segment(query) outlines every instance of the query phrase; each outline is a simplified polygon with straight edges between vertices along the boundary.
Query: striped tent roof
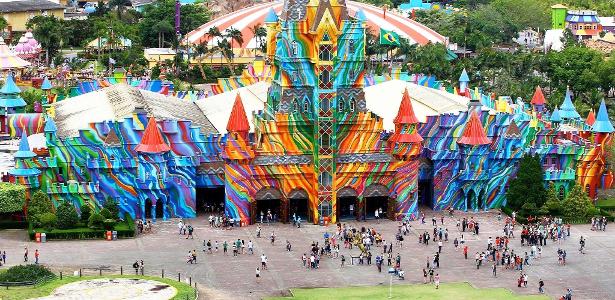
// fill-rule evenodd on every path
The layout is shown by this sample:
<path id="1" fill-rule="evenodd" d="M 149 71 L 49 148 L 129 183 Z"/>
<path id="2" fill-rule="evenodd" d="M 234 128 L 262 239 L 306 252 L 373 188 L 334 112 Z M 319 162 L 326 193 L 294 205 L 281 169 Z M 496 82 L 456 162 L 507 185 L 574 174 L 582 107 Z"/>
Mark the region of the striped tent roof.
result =
<path id="1" fill-rule="evenodd" d="M 186 39 L 189 44 L 200 44 L 206 42 L 212 46 L 216 40 L 211 41 L 207 34 L 208 30 L 213 27 L 217 27 L 222 33 L 228 28 L 232 27 L 241 31 L 243 36 L 244 41 L 243 48 L 252 49 L 256 48 L 257 44 L 251 29 L 258 24 L 264 25 L 265 20 L 272 8 L 278 14 L 283 10 L 283 1 L 274 1 L 242 9 L 215 19 L 203 25 L 187 34 Z M 407 38 L 411 44 L 417 44 L 424 45 L 430 42 L 435 43 L 445 43 L 445 37 L 431 29 L 413 20 L 390 11 L 386 11 L 386 17 L 383 16 L 383 9 L 368 4 L 351 1 L 347 1 L 347 7 L 349 11 L 349 15 L 354 16 L 359 10 L 366 17 L 368 26 L 375 32 L 378 33 L 380 28 L 394 31 L 404 38 Z"/>

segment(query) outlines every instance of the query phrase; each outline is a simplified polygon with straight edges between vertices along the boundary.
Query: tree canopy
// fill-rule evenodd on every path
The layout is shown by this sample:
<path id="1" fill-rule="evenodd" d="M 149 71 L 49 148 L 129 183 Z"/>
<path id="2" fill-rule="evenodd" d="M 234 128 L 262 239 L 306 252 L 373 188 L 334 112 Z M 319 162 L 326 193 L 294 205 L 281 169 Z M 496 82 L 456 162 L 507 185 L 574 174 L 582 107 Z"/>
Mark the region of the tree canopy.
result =
<path id="1" fill-rule="evenodd" d="M 25 201 L 25 186 L 16 184 L 1 182 L 0 185 L 0 213 L 9 213 L 22 211 L 24 209 Z"/>
<path id="2" fill-rule="evenodd" d="M 144 47 L 158 47 L 159 42 L 159 32 L 164 31 L 166 39 L 169 44 L 164 45 L 164 47 L 177 44 L 177 38 L 174 31 L 175 1 L 171 0 L 161 0 L 155 5 L 146 6 L 141 22 L 139 24 L 139 30 L 141 34 L 141 40 Z M 180 32 L 182 36 L 202 25 L 210 20 L 210 13 L 204 6 L 198 5 L 182 5 L 180 12 L 181 19 L 180 26 Z"/>
<path id="3" fill-rule="evenodd" d="M 525 156 L 521 158 L 518 171 L 515 178 L 510 181 L 509 187 L 506 195 L 507 197 L 507 206 L 514 210 L 520 210 L 523 206 L 528 204 L 536 208 L 542 207 L 547 199 L 547 192 L 544 186 L 544 172 L 538 156 L 525 155 Z"/>

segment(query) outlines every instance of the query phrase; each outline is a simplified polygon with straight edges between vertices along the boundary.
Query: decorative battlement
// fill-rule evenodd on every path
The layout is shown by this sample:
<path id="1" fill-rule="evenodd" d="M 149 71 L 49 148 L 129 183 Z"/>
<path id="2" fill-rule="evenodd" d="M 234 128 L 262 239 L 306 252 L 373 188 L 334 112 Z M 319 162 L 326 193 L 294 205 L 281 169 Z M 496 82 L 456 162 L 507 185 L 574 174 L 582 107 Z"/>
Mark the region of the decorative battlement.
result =
<path id="1" fill-rule="evenodd" d="M 96 194 L 100 192 L 100 187 L 98 182 L 75 182 L 77 181 L 71 182 L 66 183 L 51 183 L 47 185 L 47 193 L 50 194 Z"/>
<path id="2" fill-rule="evenodd" d="M 564 170 L 550 169 L 546 169 L 545 172 L 544 180 L 548 181 L 557 180 L 574 180 L 576 177 L 576 171 L 572 168 L 567 168 Z"/>

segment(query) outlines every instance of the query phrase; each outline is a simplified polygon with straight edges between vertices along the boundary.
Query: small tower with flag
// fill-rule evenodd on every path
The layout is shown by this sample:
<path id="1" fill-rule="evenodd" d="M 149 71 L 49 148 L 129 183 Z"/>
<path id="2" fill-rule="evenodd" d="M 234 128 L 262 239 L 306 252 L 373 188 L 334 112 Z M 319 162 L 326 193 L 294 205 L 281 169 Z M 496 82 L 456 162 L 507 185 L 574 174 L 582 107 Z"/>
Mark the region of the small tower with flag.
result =
<path id="1" fill-rule="evenodd" d="M 470 209 L 477 211 L 480 209 L 487 210 L 486 188 L 485 183 L 489 177 L 489 159 L 485 159 L 489 152 L 489 147 L 491 140 L 487 136 L 477 112 L 468 112 L 470 116 L 466 124 L 462 135 L 457 141 L 460 147 L 460 151 L 461 157 L 460 161 L 461 177 L 464 181 L 463 190 L 464 199 L 463 203 L 458 204 L 457 208 L 466 210 Z"/>
<path id="2" fill-rule="evenodd" d="M 250 161 L 254 158 L 254 152 L 249 143 L 249 133 L 250 127 L 240 94 L 238 92 L 226 127 L 227 135 L 222 157 L 230 162 L 235 161 L 235 162 L 246 163 Z"/>
<path id="3" fill-rule="evenodd" d="M 415 115 L 407 88 L 406 88 L 403 93 L 402 99 L 397 116 L 394 120 L 395 127 L 395 131 L 389 139 L 392 154 L 398 159 L 403 160 L 407 160 L 415 158 L 420 155 L 421 149 L 421 143 L 423 139 L 419 134 L 417 130 L 417 126 L 419 122 Z"/>
<path id="4" fill-rule="evenodd" d="M 21 91 L 19 87 L 16 85 L 12 74 L 9 71 L 9 73 L 4 84 L 0 90 L 0 133 L 8 133 L 9 131 L 7 121 L 8 123 L 8 115 L 18 113 L 25 113 L 26 103 L 20 95 Z"/>
<path id="5" fill-rule="evenodd" d="M 567 90 L 564 101 L 560 107 L 559 112 L 560 117 L 563 121 L 570 120 L 576 120 L 580 119 L 580 116 L 575 107 L 572 101 L 572 95 L 570 90 Z"/>
<path id="6" fill-rule="evenodd" d="M 55 96 L 51 93 L 51 89 L 53 88 L 51 81 L 46 76 L 41 86 L 41 89 L 45 94 L 43 98 L 43 106 L 48 105 L 53 103 L 55 99 Z"/>
<path id="7" fill-rule="evenodd" d="M 592 130 L 595 136 L 594 143 L 603 143 L 608 135 L 609 135 L 615 130 L 609 118 L 604 98 L 601 103 L 597 114 L 596 119 L 592 126 Z"/>

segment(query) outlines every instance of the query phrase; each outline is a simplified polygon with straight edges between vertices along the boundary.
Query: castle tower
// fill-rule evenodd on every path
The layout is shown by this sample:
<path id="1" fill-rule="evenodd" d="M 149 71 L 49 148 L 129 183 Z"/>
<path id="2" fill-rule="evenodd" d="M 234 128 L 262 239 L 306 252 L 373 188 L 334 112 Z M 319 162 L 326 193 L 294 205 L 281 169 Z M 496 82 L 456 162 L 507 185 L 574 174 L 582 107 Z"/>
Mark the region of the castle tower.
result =
<path id="1" fill-rule="evenodd" d="M 612 124 L 609 119 L 607 110 L 604 99 L 603 99 L 600 106 L 596 119 L 592 126 L 592 130 L 595 135 L 595 143 L 603 143 L 608 135 L 615 130 Z"/>
<path id="2" fill-rule="evenodd" d="M 558 128 L 560 123 L 561 123 L 562 119 L 559 111 L 556 107 L 551 115 L 549 120 L 551 123 L 552 128 Z"/>
<path id="3" fill-rule="evenodd" d="M 413 110 L 410 97 L 407 88 L 406 88 L 403 94 L 398 113 L 394 121 L 395 127 L 395 131 L 389 139 L 389 143 L 391 143 L 392 153 L 397 159 L 404 160 L 409 160 L 417 157 L 421 151 L 421 143 L 423 139 L 419 134 L 417 130 L 417 125 L 419 122 Z"/>
<path id="4" fill-rule="evenodd" d="M 463 204 L 457 206 L 465 210 L 472 209 L 477 212 L 480 209 L 487 209 L 484 183 L 489 178 L 489 160 L 484 158 L 488 154 L 491 141 L 487 136 L 477 113 L 478 112 L 467 112 L 471 114 L 462 135 L 457 142 L 460 146 L 461 158 L 461 165 L 462 173 L 461 177 L 465 182 L 463 190 L 465 200 Z"/>
<path id="5" fill-rule="evenodd" d="M 237 162 L 246 163 L 254 158 L 254 152 L 249 144 L 249 138 L 248 134 L 250 129 L 249 122 L 239 93 L 238 92 L 226 127 L 228 133 L 222 157 L 230 162 Z"/>
<path id="6" fill-rule="evenodd" d="M 266 16 L 264 21 L 264 25 L 267 31 L 266 41 L 268 45 L 275 44 L 276 36 L 279 31 L 280 27 L 278 23 L 279 19 L 272 7 L 268 12 Z M 267 47 L 267 51 L 266 56 L 269 61 L 273 61 L 275 53 L 275 47 Z"/>
<path id="7" fill-rule="evenodd" d="M 560 111 L 559 112 L 560 116 L 564 121 L 567 120 L 580 119 L 580 116 L 575 107 L 572 101 L 571 96 L 571 91 L 567 90 L 564 101 L 560 107 Z"/>
<path id="8" fill-rule="evenodd" d="M 46 105 L 51 104 L 54 102 L 54 98 L 51 92 L 51 90 L 53 87 L 51 81 L 47 78 L 49 77 L 45 77 L 43 82 L 41 86 L 41 91 L 42 89 L 45 93 L 45 95 L 43 99 L 43 105 Z"/>
<path id="9" fill-rule="evenodd" d="M 463 95 L 465 95 L 467 88 L 468 90 L 470 79 L 467 72 L 465 68 L 464 68 L 459 78 L 459 93 Z"/>
<path id="10" fill-rule="evenodd" d="M 540 86 L 537 86 L 530 102 L 533 107 L 534 111 L 539 112 L 537 113 L 542 113 L 544 109 L 544 106 L 546 102 L 544 95 Z"/>
<path id="11" fill-rule="evenodd" d="M 594 111 L 595 110 L 591 109 L 585 121 L 586 124 L 592 127 L 596 120 Z"/>
<path id="12" fill-rule="evenodd" d="M 4 85 L 0 90 L 0 133 L 7 133 L 9 132 L 7 123 L 8 119 L 8 114 L 21 113 L 25 113 L 26 102 L 20 96 L 21 91 L 14 81 L 13 75 L 9 72 Z"/>
<path id="13" fill-rule="evenodd" d="M 28 195 L 25 196 L 29 199 L 29 193 L 33 190 L 37 189 L 40 185 L 38 176 L 42 173 L 37 169 L 32 160 L 36 157 L 35 153 L 31 151 L 27 137 L 26 132 L 22 130 L 22 135 L 18 151 L 14 154 L 15 164 L 15 168 L 10 170 L 8 173 L 15 177 L 15 182 L 26 186 Z"/>
<path id="14" fill-rule="evenodd" d="M 141 205 L 140 210 L 140 217 L 145 221 L 147 203 L 151 200 L 151 215 L 154 222 L 158 216 L 156 216 L 156 205 L 162 205 L 163 209 L 163 220 L 166 220 L 168 216 L 168 211 L 164 208 L 168 203 L 169 198 L 160 192 L 165 190 L 168 173 L 165 154 L 171 150 L 161 134 L 156 121 L 154 117 L 150 117 L 140 142 L 134 149 L 138 153 L 137 184 L 145 193 L 140 196 Z"/>

